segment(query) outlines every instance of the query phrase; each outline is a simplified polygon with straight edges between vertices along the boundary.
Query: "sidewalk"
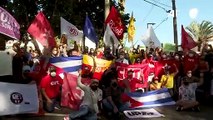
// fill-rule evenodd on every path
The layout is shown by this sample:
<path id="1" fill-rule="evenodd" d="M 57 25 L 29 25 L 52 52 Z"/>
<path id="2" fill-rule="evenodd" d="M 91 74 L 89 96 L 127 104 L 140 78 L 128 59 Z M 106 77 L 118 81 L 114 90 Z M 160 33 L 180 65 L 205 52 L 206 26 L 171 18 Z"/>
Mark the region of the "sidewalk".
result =
<path id="1" fill-rule="evenodd" d="M 156 110 L 160 113 L 166 116 L 164 117 L 156 118 L 146 119 L 149 120 L 185 120 L 213 120 L 213 107 L 211 106 L 202 106 L 204 105 L 200 106 L 201 110 L 201 112 L 183 111 L 179 112 L 175 111 L 175 106 L 171 106 L 157 107 L 153 108 Z M 68 113 L 72 111 L 72 110 L 65 108 L 60 109 L 62 110 L 57 110 L 53 113 L 45 113 L 45 115 L 43 116 L 35 116 L 23 115 L 11 116 L 7 116 L 1 117 L 1 119 L 0 120 L 63 120 L 63 117 L 67 115 Z M 131 120 L 129 119 L 124 116 L 124 120 Z M 102 117 L 102 120 L 108 120 L 104 117 Z M 130 119 L 133 120 L 141 120 L 139 119 Z"/>

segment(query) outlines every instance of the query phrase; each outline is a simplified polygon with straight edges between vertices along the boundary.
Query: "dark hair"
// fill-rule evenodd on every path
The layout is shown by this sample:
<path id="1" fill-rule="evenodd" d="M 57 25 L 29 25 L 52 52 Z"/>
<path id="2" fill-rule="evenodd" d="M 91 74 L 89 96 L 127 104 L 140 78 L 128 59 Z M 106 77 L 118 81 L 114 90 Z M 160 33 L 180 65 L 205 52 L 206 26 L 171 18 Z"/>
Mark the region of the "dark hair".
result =
<path id="1" fill-rule="evenodd" d="M 49 67 L 49 72 L 56 72 L 56 67 L 52 66 Z"/>

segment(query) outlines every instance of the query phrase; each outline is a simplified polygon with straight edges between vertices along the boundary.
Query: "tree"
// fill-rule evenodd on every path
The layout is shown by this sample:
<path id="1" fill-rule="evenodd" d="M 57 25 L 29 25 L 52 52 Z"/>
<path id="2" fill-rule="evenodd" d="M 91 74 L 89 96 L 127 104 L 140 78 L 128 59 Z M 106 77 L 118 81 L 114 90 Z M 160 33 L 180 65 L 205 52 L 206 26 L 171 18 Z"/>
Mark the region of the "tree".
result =
<path id="1" fill-rule="evenodd" d="M 206 42 L 213 38 L 213 24 L 211 22 L 207 21 L 206 22 L 205 20 L 200 23 L 200 24 L 194 21 L 195 22 L 193 22 L 188 26 L 186 28 L 189 32 L 190 34 L 194 39 L 197 43 L 198 45 L 198 51 L 202 51 L 201 50 L 202 45 L 206 44 Z"/>
<path id="2" fill-rule="evenodd" d="M 104 18 L 104 0 L 1 0 L 0 5 L 10 13 L 17 21 L 20 24 L 21 28 L 21 33 L 24 34 L 31 23 L 35 17 L 35 16 L 39 10 L 43 11 L 43 12 L 47 18 L 50 22 L 52 27 L 53 27 L 55 34 L 60 34 L 60 17 L 62 17 L 78 27 L 79 29 L 83 29 L 85 19 L 86 15 L 87 14 L 90 18 L 98 35 L 99 36 L 103 34 Z"/>

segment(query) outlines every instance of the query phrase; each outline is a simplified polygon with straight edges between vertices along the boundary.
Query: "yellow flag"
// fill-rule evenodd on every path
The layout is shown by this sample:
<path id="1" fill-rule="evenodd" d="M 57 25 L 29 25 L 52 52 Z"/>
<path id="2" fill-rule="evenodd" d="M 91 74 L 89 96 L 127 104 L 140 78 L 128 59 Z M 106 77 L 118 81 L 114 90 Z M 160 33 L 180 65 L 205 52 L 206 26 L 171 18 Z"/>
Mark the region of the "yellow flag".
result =
<path id="1" fill-rule="evenodd" d="M 133 42 L 135 33 L 135 27 L 134 22 L 133 11 L 130 18 L 130 20 L 128 28 L 128 40 L 129 42 Z"/>

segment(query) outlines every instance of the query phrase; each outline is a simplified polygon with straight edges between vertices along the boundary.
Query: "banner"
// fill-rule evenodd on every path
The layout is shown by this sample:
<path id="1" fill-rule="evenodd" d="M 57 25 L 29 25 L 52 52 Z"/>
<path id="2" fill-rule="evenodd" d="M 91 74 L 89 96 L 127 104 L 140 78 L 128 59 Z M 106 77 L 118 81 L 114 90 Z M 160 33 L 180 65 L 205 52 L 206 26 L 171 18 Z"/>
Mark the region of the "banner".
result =
<path id="1" fill-rule="evenodd" d="M 0 60 L 0 67 L 1 65 L 0 70 L 0 76 L 10 75 L 14 75 L 12 73 L 12 55 L 11 55 L 4 51 L 0 51 L 0 57 L 1 55 Z"/>
<path id="2" fill-rule="evenodd" d="M 147 109 L 133 110 L 128 110 L 124 111 L 125 116 L 129 118 L 130 119 L 145 118 L 153 118 L 160 117 L 164 117 L 164 115 L 159 113 L 159 112 L 152 108 L 151 109 Z"/>
<path id="3" fill-rule="evenodd" d="M 13 18 L 14 17 L 9 14 L 11 13 L 9 13 L 4 9 L 1 7 L 0 8 L 0 33 L 1 33 L 15 39 L 20 39 L 20 30 L 19 32 L 20 27 L 19 23 Z"/>
<path id="4" fill-rule="evenodd" d="M 137 92 L 133 92 L 125 94 L 122 95 L 122 100 L 125 102 L 129 102 L 131 104 L 130 108 L 138 108 L 155 107 L 159 106 L 174 105 L 175 103 L 175 102 L 172 98 L 167 88 L 163 88 L 158 90 L 152 91 L 151 91 L 143 93 Z"/>
<path id="5" fill-rule="evenodd" d="M 93 59 L 93 58 L 87 55 L 83 55 L 83 66 L 87 66 L 91 69 L 93 69 L 94 65 L 94 61 L 95 59 L 95 62 L 96 66 L 95 71 L 93 75 L 93 78 L 100 80 L 104 71 L 109 68 L 112 62 L 113 61 L 103 60 L 105 59 L 94 58 L 94 60 Z"/>
<path id="6" fill-rule="evenodd" d="M 139 82 L 134 82 L 130 83 L 131 85 L 130 84 L 131 89 L 137 89 L 146 88 L 147 86 L 148 75 L 147 75 L 150 71 L 150 69 L 148 69 L 148 64 L 144 64 L 128 65 L 120 63 L 116 63 L 116 67 L 118 74 L 117 72 L 118 76 L 118 80 L 122 81 L 123 80 L 127 78 L 127 75 L 128 71 L 132 70 L 133 72 L 132 80 L 133 79 L 134 81 L 134 79 L 138 81 Z"/>
<path id="7" fill-rule="evenodd" d="M 28 113 L 37 113 L 38 111 L 39 106 L 38 93 L 36 84 L 20 84 L 8 83 L 0 82 L 0 116 L 7 115 L 19 114 Z"/>

